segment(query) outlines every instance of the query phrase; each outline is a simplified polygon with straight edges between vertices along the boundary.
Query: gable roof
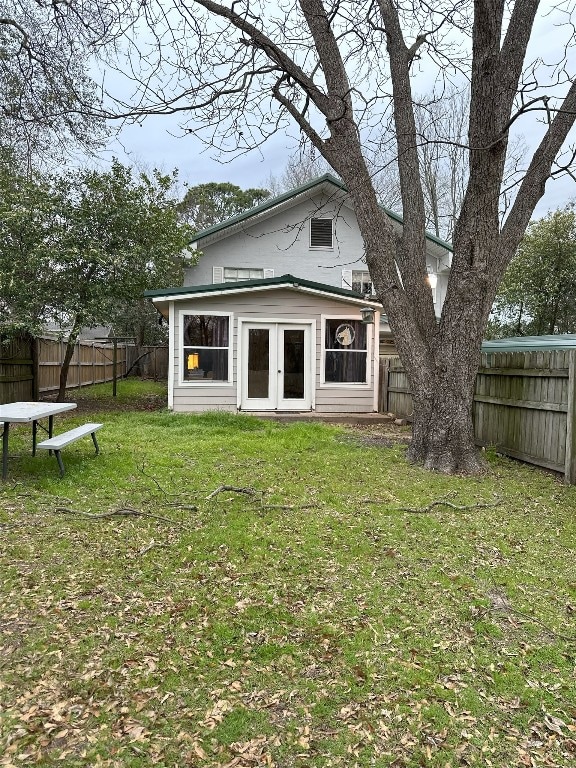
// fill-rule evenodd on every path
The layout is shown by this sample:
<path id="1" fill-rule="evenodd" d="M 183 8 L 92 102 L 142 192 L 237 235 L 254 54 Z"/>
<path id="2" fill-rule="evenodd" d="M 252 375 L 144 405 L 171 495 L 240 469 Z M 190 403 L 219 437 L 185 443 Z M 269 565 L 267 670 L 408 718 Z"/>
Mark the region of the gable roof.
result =
<path id="1" fill-rule="evenodd" d="M 349 303 L 372 307 L 378 310 L 382 308 L 381 302 L 367 299 L 361 294 L 354 291 L 296 277 L 290 274 L 276 277 L 235 282 L 178 287 L 145 291 L 144 295 L 152 300 L 159 310 L 166 309 L 168 302 L 173 301 L 179 301 L 207 296 L 233 295 L 234 294 L 283 288 L 300 292 L 322 295 L 343 299 Z"/>
<path id="2" fill-rule="evenodd" d="M 332 186 L 335 190 L 348 195 L 348 191 L 343 182 L 331 174 L 327 173 L 282 194 L 269 199 L 254 207 L 199 232 L 194 235 L 193 244 L 206 238 L 223 233 L 227 230 L 262 215 L 283 204 L 291 202 L 297 198 L 303 196 L 317 188 Z M 452 244 L 427 232 L 426 237 L 429 242 L 445 250 L 452 252 Z M 391 211 L 384 206 L 380 206 L 387 216 L 398 224 L 403 225 L 403 217 Z"/>

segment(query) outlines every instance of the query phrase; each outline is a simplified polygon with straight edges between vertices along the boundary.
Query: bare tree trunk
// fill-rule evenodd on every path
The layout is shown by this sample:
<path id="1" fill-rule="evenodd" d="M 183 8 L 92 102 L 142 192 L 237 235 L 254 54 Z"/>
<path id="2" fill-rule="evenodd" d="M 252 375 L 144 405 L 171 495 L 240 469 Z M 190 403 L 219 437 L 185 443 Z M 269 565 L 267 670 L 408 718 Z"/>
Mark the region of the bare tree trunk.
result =
<path id="1" fill-rule="evenodd" d="M 70 364 L 74 353 L 74 349 L 76 342 L 75 338 L 73 341 L 70 336 L 67 342 L 65 354 L 60 371 L 59 380 L 59 389 L 57 397 L 57 402 L 63 402 L 66 398 L 66 387 Z"/>
<path id="2" fill-rule="evenodd" d="M 522 321 L 524 302 L 520 300 L 518 316 L 516 326 L 516 332 L 518 336 L 523 335 L 522 332 Z"/>
<path id="3" fill-rule="evenodd" d="M 66 398 L 66 388 L 70 365 L 74 352 L 74 348 L 78 339 L 81 326 L 80 318 L 77 316 L 68 337 L 64 359 L 60 370 L 59 383 L 59 389 L 57 397 L 57 402 L 64 402 Z"/>

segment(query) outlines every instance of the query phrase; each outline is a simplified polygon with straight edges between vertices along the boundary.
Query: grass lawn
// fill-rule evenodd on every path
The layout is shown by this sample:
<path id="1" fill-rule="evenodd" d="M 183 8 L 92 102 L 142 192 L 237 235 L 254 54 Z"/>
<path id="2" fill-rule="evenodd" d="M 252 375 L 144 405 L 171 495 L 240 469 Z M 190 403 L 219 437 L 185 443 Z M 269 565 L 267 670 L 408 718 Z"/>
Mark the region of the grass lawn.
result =
<path id="1" fill-rule="evenodd" d="M 151 409 L 163 392 L 142 392 L 139 383 L 119 382 L 119 399 L 112 404 L 104 388 L 78 394 L 81 412 L 56 418 L 57 432 L 94 418 L 106 424 L 98 434 L 102 455 L 95 457 L 89 437 L 63 451 L 67 475 L 60 480 L 54 456 L 29 457 L 30 429 L 11 430 L 9 480 L 0 489 L 0 766 L 189 766 L 197 768 L 424 766 L 573 767 L 576 763 L 576 488 L 565 488 L 556 477 L 492 455 L 487 476 L 473 479 L 436 476 L 408 465 L 397 434 L 372 427 L 357 431 L 321 424 L 282 424 L 226 414 L 180 415 Z M 88 518 L 127 509 L 143 514 Z M 420 512 L 437 499 L 461 507 L 435 506 Z"/>

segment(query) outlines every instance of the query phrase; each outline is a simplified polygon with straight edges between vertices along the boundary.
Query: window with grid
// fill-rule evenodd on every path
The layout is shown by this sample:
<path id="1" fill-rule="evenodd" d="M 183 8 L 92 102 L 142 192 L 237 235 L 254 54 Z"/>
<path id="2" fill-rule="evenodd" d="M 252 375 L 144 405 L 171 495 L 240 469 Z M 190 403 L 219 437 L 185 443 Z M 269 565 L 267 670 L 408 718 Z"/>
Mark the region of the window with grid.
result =
<path id="1" fill-rule="evenodd" d="M 333 248 L 333 218 L 312 218 L 310 221 L 310 248 Z"/>
<path id="2" fill-rule="evenodd" d="M 264 269 L 252 268 L 232 268 L 224 267 L 224 282 L 227 283 L 243 281 L 255 279 L 260 279 L 264 278 Z"/>
<path id="3" fill-rule="evenodd" d="M 376 293 L 368 271 L 360 271 L 354 270 L 352 273 L 352 290 L 365 295 L 373 295 Z"/>
<path id="4" fill-rule="evenodd" d="M 365 384 L 367 380 L 367 333 L 366 326 L 360 320 L 332 319 L 327 319 L 325 325 L 324 344 L 325 362 L 324 379 L 326 383 L 346 383 Z"/>
<path id="5" fill-rule="evenodd" d="M 194 381 L 203 380 L 223 382 L 229 380 L 228 370 L 229 352 L 229 316 L 222 316 L 199 314 L 195 315 L 183 315 L 183 381 Z"/>

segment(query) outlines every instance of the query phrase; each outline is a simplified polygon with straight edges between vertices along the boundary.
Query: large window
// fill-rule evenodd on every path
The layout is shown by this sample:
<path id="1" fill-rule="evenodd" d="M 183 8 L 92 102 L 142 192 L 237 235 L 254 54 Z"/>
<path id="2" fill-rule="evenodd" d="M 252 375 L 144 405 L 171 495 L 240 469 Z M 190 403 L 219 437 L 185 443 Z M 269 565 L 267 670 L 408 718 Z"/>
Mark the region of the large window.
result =
<path id="1" fill-rule="evenodd" d="M 229 380 L 229 330 L 230 320 L 228 316 L 223 316 L 199 314 L 188 314 L 183 316 L 183 381 L 216 381 L 220 382 Z"/>
<path id="2" fill-rule="evenodd" d="M 325 351 L 325 374 L 324 379 L 326 383 L 367 383 L 367 327 L 359 320 L 333 319 L 327 319 L 325 325 L 324 347 Z"/>

